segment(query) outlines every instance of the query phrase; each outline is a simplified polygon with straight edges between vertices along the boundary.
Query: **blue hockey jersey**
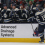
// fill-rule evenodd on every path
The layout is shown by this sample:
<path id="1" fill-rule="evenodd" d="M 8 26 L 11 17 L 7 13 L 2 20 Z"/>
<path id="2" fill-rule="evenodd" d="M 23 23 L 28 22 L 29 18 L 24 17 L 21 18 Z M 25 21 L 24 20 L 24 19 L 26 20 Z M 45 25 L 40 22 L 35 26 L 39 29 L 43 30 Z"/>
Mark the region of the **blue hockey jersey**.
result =
<path id="1" fill-rule="evenodd" d="M 9 17 L 10 9 L 5 10 L 4 8 L 1 13 L 2 13 L 2 15 L 3 23 L 7 23 L 11 22 L 10 15 Z"/>
<path id="2" fill-rule="evenodd" d="M 44 25 L 45 23 L 45 9 L 41 10 L 43 11 L 40 11 L 35 14 L 37 22 L 42 25 Z"/>

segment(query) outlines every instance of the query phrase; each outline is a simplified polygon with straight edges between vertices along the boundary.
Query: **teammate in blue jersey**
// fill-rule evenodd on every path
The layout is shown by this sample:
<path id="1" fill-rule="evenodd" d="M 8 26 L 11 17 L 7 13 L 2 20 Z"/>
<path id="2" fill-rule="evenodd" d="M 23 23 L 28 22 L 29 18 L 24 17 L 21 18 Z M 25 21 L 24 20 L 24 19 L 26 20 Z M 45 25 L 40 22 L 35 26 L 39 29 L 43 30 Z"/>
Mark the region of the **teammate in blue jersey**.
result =
<path id="1" fill-rule="evenodd" d="M 38 42 L 44 42 L 44 35 L 45 23 L 45 9 L 42 9 L 39 5 L 38 9 L 39 7 L 39 11 L 35 14 L 37 22 L 39 23 L 38 30 L 39 34 L 41 34 L 41 38 L 40 36 L 41 40 L 41 41 Z M 42 36 L 42 34 L 43 34 L 43 35 Z"/>
<path id="2" fill-rule="evenodd" d="M 16 13 L 19 15 L 19 19 L 20 23 L 26 23 L 27 21 L 27 19 L 29 15 L 28 14 L 24 9 L 22 4 L 20 4 L 20 10 Z"/>
<path id="3" fill-rule="evenodd" d="M 18 21 L 17 21 L 19 17 L 17 14 L 17 11 L 20 9 L 16 8 L 16 4 L 13 4 L 12 7 L 12 9 L 10 13 L 10 17 L 12 21 L 12 23 L 18 23 Z"/>
<path id="4" fill-rule="evenodd" d="M 7 5 L 5 3 L 3 6 L 4 9 L 1 11 L 2 15 L 3 23 L 10 23 L 11 21 L 9 14 L 10 13 L 10 9 L 7 9 Z"/>

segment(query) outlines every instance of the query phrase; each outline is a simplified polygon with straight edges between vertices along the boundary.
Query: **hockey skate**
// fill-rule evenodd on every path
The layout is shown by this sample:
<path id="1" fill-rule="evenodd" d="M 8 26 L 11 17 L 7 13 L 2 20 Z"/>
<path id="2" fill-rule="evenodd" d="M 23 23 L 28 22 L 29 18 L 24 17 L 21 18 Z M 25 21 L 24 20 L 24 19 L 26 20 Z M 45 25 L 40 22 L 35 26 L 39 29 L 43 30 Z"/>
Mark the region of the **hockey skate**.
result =
<path id="1" fill-rule="evenodd" d="M 40 40 L 42 41 L 39 41 L 39 43 L 44 43 L 44 40 Z"/>

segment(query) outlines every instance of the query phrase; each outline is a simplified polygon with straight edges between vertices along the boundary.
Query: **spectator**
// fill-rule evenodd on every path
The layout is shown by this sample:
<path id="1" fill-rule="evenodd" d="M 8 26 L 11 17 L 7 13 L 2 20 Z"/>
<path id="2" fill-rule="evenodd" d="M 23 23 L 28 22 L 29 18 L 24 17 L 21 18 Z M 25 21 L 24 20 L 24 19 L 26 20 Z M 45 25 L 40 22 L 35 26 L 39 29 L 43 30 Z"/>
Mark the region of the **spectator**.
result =
<path id="1" fill-rule="evenodd" d="M 23 9 L 26 2 L 21 0 L 20 3 L 21 4 L 23 5 Z"/>
<path id="2" fill-rule="evenodd" d="M 22 0 L 16 0 L 17 5 L 20 5 L 20 1 Z"/>
<path id="3" fill-rule="evenodd" d="M 35 0 L 26 0 L 26 2 L 33 1 Z"/>
<path id="4" fill-rule="evenodd" d="M 40 2 L 44 0 L 42 0 L 34 0 L 34 2 Z"/>
<path id="5" fill-rule="evenodd" d="M 34 0 L 34 2 L 38 2 L 42 3 L 43 0 Z"/>

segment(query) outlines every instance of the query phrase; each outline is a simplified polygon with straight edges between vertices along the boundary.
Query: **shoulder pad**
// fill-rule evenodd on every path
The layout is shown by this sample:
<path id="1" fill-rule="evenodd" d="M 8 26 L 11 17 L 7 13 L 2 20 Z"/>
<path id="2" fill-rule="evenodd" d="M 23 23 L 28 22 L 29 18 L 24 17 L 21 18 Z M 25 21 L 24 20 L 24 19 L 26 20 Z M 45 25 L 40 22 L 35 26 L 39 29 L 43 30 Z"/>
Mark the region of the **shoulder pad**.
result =
<path id="1" fill-rule="evenodd" d="M 38 15 L 43 13 L 44 11 L 45 13 L 45 10 L 40 11 L 42 12 L 38 12 L 34 15 Z"/>
<path id="2" fill-rule="evenodd" d="M 25 9 L 24 9 L 25 11 L 27 10 Z"/>
<path id="3" fill-rule="evenodd" d="M 7 9 L 7 11 L 12 11 L 9 9 Z"/>
<path id="4" fill-rule="evenodd" d="M 45 7 L 43 10 L 44 13 L 45 9 Z"/>
<path id="5" fill-rule="evenodd" d="M 33 10 L 36 10 L 36 7 L 34 7 Z"/>
<path id="6" fill-rule="evenodd" d="M 34 15 L 38 15 L 42 13 L 43 12 L 38 12 Z"/>
<path id="7" fill-rule="evenodd" d="M 3 12 L 4 8 L 3 10 L 0 12 Z"/>
<path id="8" fill-rule="evenodd" d="M 16 8 L 15 11 L 18 11 L 20 9 Z"/>
<path id="9" fill-rule="evenodd" d="M 0 9 L 1 11 L 1 7 Z"/>

